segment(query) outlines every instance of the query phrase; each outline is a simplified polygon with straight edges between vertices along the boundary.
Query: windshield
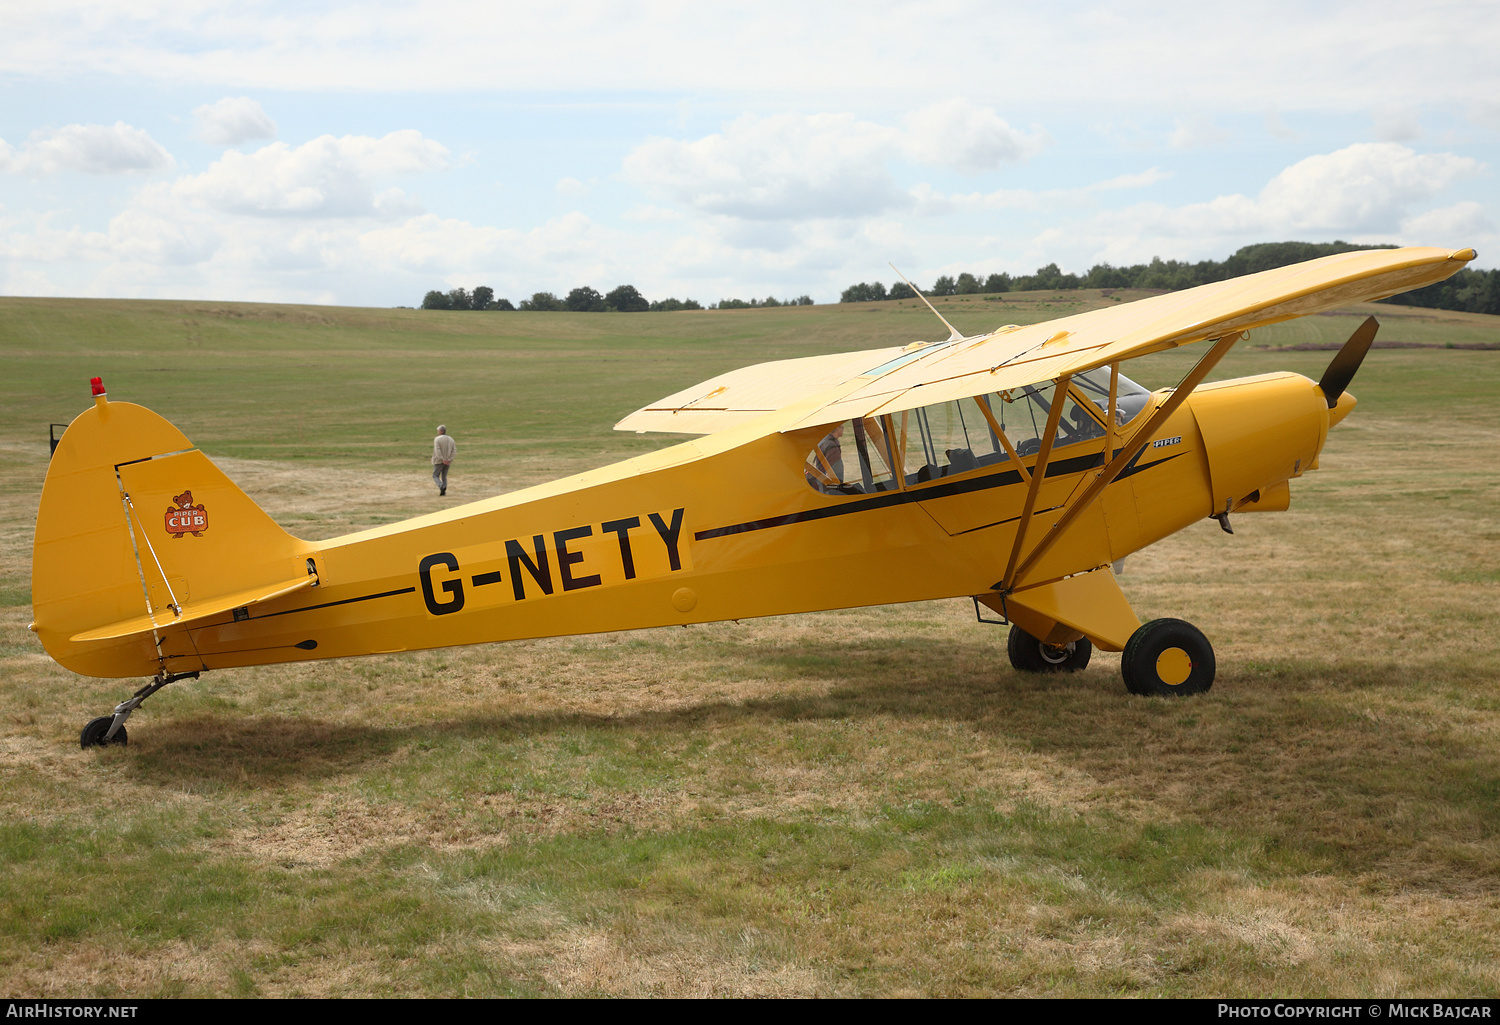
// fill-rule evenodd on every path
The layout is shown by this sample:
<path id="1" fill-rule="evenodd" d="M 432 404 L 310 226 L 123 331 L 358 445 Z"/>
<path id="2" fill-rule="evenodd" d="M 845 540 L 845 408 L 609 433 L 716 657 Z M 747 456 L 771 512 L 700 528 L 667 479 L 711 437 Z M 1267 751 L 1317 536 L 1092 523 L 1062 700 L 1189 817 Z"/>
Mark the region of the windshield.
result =
<path id="1" fill-rule="evenodd" d="M 1048 381 L 996 393 L 956 400 L 880 416 L 856 419 L 832 426 L 809 454 L 803 468 L 808 485 L 825 494 L 867 494 L 913 486 L 1009 461 L 1002 434 L 1021 459 L 1038 454 L 1056 392 L 1055 382 Z M 1054 450 L 1104 439 L 1109 401 L 1110 370 L 1106 366 L 1074 377 L 1074 388 L 1063 395 Z M 1150 392 L 1121 374 L 1117 382 L 1116 423 L 1122 426 L 1131 422 L 1149 404 Z"/>
<path id="2" fill-rule="evenodd" d="M 1151 392 L 1121 373 L 1118 378 L 1116 424 L 1122 426 L 1130 422 L 1148 403 Z M 1098 406 L 1100 419 L 1105 419 L 1104 412 L 1109 406 L 1110 369 L 1106 365 L 1076 376 L 1074 381 L 1082 392 Z"/>

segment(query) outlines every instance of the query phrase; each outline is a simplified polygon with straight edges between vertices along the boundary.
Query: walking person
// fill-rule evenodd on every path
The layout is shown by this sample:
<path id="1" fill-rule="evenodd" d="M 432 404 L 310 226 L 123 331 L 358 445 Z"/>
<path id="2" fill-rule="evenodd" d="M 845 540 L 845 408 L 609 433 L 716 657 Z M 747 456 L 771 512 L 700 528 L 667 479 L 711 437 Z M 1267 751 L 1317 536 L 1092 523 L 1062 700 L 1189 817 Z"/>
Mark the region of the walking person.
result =
<path id="1" fill-rule="evenodd" d="M 432 474 L 434 483 L 438 486 L 440 496 L 446 496 L 448 472 L 456 453 L 456 442 L 447 432 L 446 425 L 438 425 L 435 439 L 432 460 L 433 470 Z"/>

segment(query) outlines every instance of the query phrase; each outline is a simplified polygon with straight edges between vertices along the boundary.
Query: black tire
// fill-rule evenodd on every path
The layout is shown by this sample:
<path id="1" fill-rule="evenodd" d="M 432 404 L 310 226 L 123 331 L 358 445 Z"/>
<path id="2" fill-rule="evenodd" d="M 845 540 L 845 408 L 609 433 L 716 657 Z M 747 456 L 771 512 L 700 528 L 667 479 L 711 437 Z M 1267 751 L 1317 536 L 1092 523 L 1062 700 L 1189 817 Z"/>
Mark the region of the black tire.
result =
<path id="1" fill-rule="evenodd" d="M 1019 671 L 1037 673 L 1075 672 L 1086 667 L 1091 657 L 1092 644 L 1086 637 L 1062 646 L 1047 645 L 1017 626 L 1012 625 L 1007 642 L 1007 650 L 1012 666 Z"/>
<path id="2" fill-rule="evenodd" d="M 1127 689 L 1133 694 L 1148 696 L 1183 696 L 1207 692 L 1215 681 L 1216 665 L 1213 649 L 1205 635 L 1190 623 L 1175 619 L 1157 619 L 1145 624 L 1132 634 L 1122 654 L 1121 669 Z"/>
<path id="3" fill-rule="evenodd" d="M 96 718 L 88 722 L 80 734 L 80 744 L 83 749 L 106 745 L 105 736 L 113 720 L 113 715 Z M 107 744 L 123 746 L 128 745 L 128 734 L 123 724 L 109 740 Z"/>

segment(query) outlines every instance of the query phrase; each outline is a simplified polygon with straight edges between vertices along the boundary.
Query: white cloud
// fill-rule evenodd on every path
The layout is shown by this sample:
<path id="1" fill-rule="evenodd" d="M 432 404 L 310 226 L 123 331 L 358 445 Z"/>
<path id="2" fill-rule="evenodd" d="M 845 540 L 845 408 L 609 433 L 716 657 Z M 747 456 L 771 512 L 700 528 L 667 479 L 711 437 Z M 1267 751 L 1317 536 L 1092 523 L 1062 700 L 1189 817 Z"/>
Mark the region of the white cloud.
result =
<path id="1" fill-rule="evenodd" d="M 744 115 L 726 124 L 722 131 L 691 141 L 651 138 L 627 155 L 622 170 L 627 181 L 700 212 L 755 221 L 864 217 L 892 210 L 917 208 L 921 198 L 898 186 L 888 165 L 902 159 L 969 172 L 995 170 L 1000 164 L 1024 159 L 1046 143 L 1045 133 L 1022 134 L 1009 127 L 993 110 L 953 99 L 908 115 L 906 130 L 861 119 L 850 113 Z"/>
<path id="2" fill-rule="evenodd" d="M 954 98 L 928 107 L 907 116 L 908 133 L 904 141 L 906 150 L 917 162 L 934 166 L 945 166 L 971 173 L 996 170 L 1003 164 L 1020 161 L 1039 151 L 1049 140 L 1040 130 L 1028 136 L 1012 128 L 991 109 L 977 106 L 964 99 Z"/>
<path id="3" fill-rule="evenodd" d="M 575 177 L 565 176 L 558 181 L 554 187 L 557 194 L 569 198 L 580 198 L 589 194 L 590 187 Z"/>
<path id="4" fill-rule="evenodd" d="M 1279 112 L 1271 111 L 1264 116 L 1264 125 L 1267 133 L 1276 138 L 1289 141 L 1297 139 L 1300 135 L 1286 123 Z"/>
<path id="5" fill-rule="evenodd" d="M 1409 142 L 1422 137 L 1423 130 L 1415 110 L 1402 106 L 1386 106 L 1375 111 L 1373 116 L 1374 134 L 1377 140 L 1384 142 Z"/>
<path id="6" fill-rule="evenodd" d="M 1230 138 L 1230 133 L 1215 124 L 1210 117 L 1196 116 L 1188 119 L 1179 118 L 1175 119 L 1175 128 L 1169 139 L 1169 146 L 1174 149 L 1188 149 L 1205 148 L 1219 145 Z"/>
<path id="7" fill-rule="evenodd" d="M 144 131 L 120 121 L 113 126 L 73 124 L 56 130 L 36 130 L 18 150 L 0 141 L 0 170 L 37 175 L 71 171 L 99 174 L 161 170 L 173 165 L 172 157 Z"/>
<path id="8" fill-rule="evenodd" d="M 1138 203 L 1124 209 L 1101 211 L 1074 223 L 1045 229 L 1034 241 L 1037 249 L 1082 267 L 1100 260 L 1124 264 L 1156 256 L 1186 258 L 1220 257 L 1247 243 L 1279 239 L 1377 241 L 1418 244 L 1473 244 L 1455 241 L 1470 231 L 1490 231 L 1481 206 L 1467 201 L 1440 210 L 1424 211 L 1420 208 L 1450 187 L 1484 170 L 1478 161 L 1448 153 L 1422 154 L 1396 143 L 1362 143 L 1299 160 L 1272 178 L 1255 197 L 1230 193 L 1205 202 L 1173 207 L 1158 203 Z"/>
<path id="9" fill-rule="evenodd" d="M 475 5 L 469 0 L 301 3 L 290 0 L 231 6 L 212 0 L 53 0 L 45 4 L 11 4 L 0 41 L 0 73 L 41 76 L 112 75 L 169 82 L 211 82 L 248 90 L 437 91 L 468 89 L 684 91 L 791 99 L 824 107 L 859 97 L 918 105 L 951 96 L 1005 97 L 1007 103 L 1067 102 L 1137 109 L 1190 89 L 1196 103 L 1256 112 L 1268 104 L 1290 111 L 1332 104 L 1349 111 L 1384 103 L 1464 102 L 1476 95 L 1500 95 L 1500 21 L 1476 3 L 1416 5 L 1389 0 L 1319 5 L 1280 0 L 1213 10 L 1152 2 L 999 5 L 975 1 L 810 4 L 799 0 L 689 8 L 679 2 L 600 4 L 594 0 L 525 5 Z M 525 40 L 495 60 L 495 39 Z"/>
<path id="10" fill-rule="evenodd" d="M 1309 157 L 1279 173 L 1262 191 L 1253 211 L 1271 227 L 1295 231 L 1367 232 L 1394 229 L 1409 206 L 1434 196 L 1458 180 L 1476 175 L 1483 167 L 1477 160 L 1448 153 L 1421 154 L 1396 143 L 1366 143 L 1352 145 L 1333 153 Z"/>
<path id="11" fill-rule="evenodd" d="M 939 216 L 956 211 L 1040 210 L 1091 207 L 1097 204 L 1096 194 L 1144 188 L 1173 176 L 1153 166 L 1144 171 L 1119 176 L 1072 188 L 1040 190 L 1022 189 L 1001 189 L 986 193 L 942 194 L 924 185 L 915 186 L 910 193 L 916 200 L 916 212 L 926 216 Z"/>
<path id="12" fill-rule="evenodd" d="M 1172 172 L 1163 171 L 1155 166 L 1144 171 L 1118 176 L 1082 187 L 1079 191 L 1090 192 L 1124 190 L 1148 187 L 1173 176 Z"/>
<path id="13" fill-rule="evenodd" d="M 1419 241 L 1423 244 L 1455 247 L 1478 245 L 1480 239 L 1492 237 L 1496 231 L 1496 224 L 1485 215 L 1483 207 L 1477 202 L 1465 201 L 1446 207 L 1427 211 L 1405 219 L 1399 228 L 1403 239 Z"/>
<path id="14" fill-rule="evenodd" d="M 214 103 L 198 106 L 193 112 L 197 125 L 196 134 L 202 141 L 215 146 L 236 146 L 246 141 L 275 138 L 277 131 L 275 123 L 266 113 L 259 103 L 246 97 L 226 97 Z"/>
<path id="15" fill-rule="evenodd" d="M 1468 109 L 1468 119 L 1475 124 L 1491 129 L 1500 130 L 1500 99 L 1493 99 L 1486 98 L 1473 100 Z"/>
<path id="16" fill-rule="evenodd" d="M 725 215 L 752 220 L 860 216 L 911 204 L 911 198 L 897 186 L 885 163 L 902 148 L 899 130 L 856 119 L 852 114 L 784 115 L 765 117 L 745 115 L 727 124 L 723 131 L 689 142 L 660 138 L 649 139 L 626 157 L 622 169 L 627 180 L 704 213 Z"/>
<path id="17" fill-rule="evenodd" d="M 377 138 L 366 136 L 323 136 L 295 148 L 279 141 L 247 154 L 229 150 L 204 173 L 179 180 L 173 187 L 174 195 L 192 204 L 227 213 L 255 216 L 285 216 L 307 218 L 389 216 L 414 212 L 413 204 L 398 188 L 375 192 L 375 179 L 379 176 L 441 170 L 448 166 L 449 150 L 414 130 L 402 130 Z"/>

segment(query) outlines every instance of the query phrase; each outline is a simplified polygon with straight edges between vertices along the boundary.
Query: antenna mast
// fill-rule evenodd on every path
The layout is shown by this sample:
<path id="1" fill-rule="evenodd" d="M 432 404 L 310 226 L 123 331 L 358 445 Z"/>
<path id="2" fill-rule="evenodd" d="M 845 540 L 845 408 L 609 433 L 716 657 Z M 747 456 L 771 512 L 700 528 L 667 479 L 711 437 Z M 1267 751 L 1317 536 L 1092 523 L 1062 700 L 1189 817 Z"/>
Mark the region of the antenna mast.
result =
<path id="1" fill-rule="evenodd" d="M 964 336 L 936 310 L 923 294 L 893 263 L 889 263 L 893 270 L 911 287 L 913 291 L 927 306 L 931 311 L 950 331 L 949 342 L 961 340 Z"/>

